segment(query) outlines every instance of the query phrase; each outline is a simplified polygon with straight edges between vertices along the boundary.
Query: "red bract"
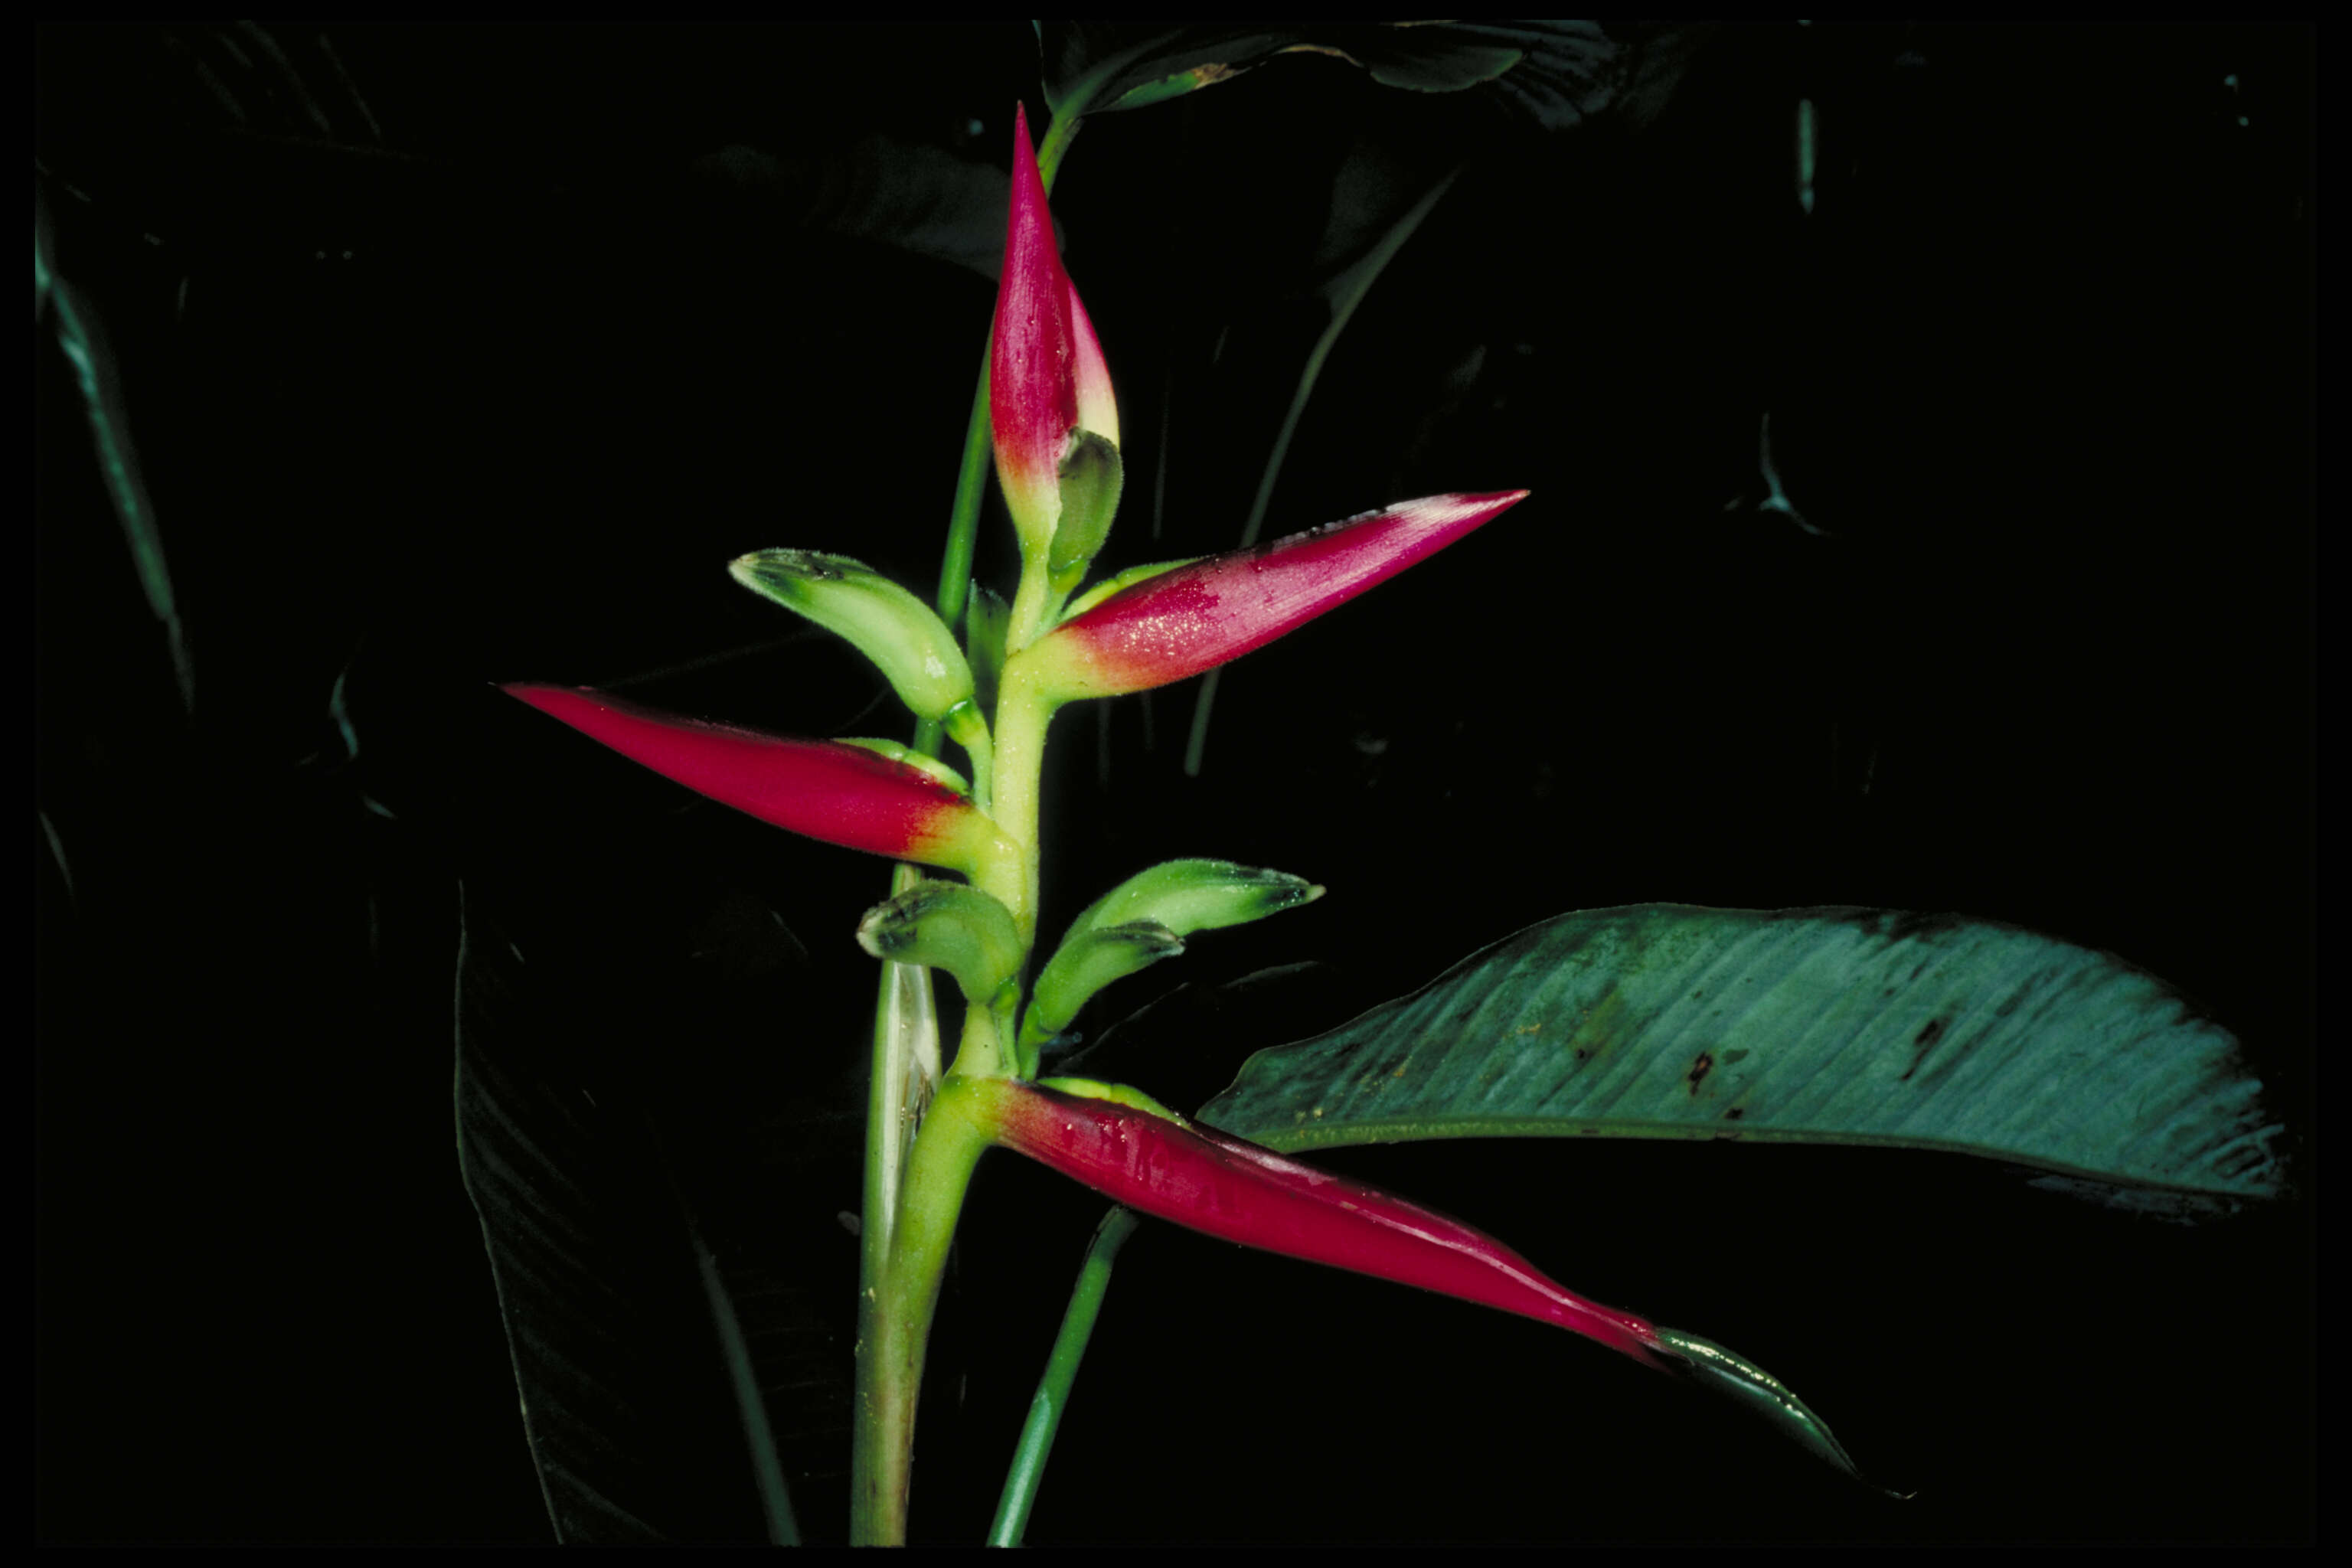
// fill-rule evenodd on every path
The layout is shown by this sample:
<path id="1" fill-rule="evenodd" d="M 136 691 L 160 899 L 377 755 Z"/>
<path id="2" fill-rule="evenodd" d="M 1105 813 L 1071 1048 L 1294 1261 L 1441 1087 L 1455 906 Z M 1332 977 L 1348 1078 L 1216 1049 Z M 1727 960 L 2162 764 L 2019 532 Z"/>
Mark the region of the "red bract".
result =
<path id="1" fill-rule="evenodd" d="M 966 796 L 922 770 L 857 745 L 782 736 L 661 712 L 591 689 L 515 683 L 503 690 L 688 788 L 790 831 L 851 848 L 968 872 L 993 855 L 1015 853 L 999 838 L 994 823 Z"/>
<path id="2" fill-rule="evenodd" d="M 1193 562 L 1137 583 L 1072 618 L 1016 657 L 1040 688 L 1057 700 L 1110 696 L 1154 688 L 1204 672 L 1262 646 L 1387 579 L 1488 521 L 1528 496 L 1522 491 L 1446 495 L 1409 501 L 1246 550 Z"/>
<path id="3" fill-rule="evenodd" d="M 1006 247 L 991 345 L 990 403 L 992 433 L 1000 480 L 1025 551 L 1047 548 L 1060 512 L 1058 474 L 1073 429 L 1086 428 L 1117 445 L 1119 430 L 1107 366 L 1097 335 L 1057 255 L 1053 222 L 1023 110 L 1018 109 Z"/>
<path id="4" fill-rule="evenodd" d="M 1208 1128 L 1173 1121 L 1129 1106 L 1005 1079 L 973 1084 L 985 1101 L 997 1141 L 1138 1211 L 1226 1240 L 1443 1293 L 1570 1329 L 1662 1370 L 1679 1370 L 1679 1359 L 1659 1350 L 1656 1328 L 1636 1315 L 1589 1301 L 1558 1285 L 1509 1248 L 1482 1232 L 1376 1188 L 1325 1172 Z"/>

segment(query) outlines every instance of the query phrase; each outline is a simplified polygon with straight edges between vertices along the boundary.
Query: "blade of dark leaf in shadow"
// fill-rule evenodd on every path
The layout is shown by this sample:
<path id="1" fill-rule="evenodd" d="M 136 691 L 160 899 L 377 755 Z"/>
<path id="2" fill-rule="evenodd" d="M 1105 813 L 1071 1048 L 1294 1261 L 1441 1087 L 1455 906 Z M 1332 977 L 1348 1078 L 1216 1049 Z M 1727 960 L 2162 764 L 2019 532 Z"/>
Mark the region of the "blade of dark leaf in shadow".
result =
<path id="1" fill-rule="evenodd" d="M 743 1542 L 765 1536 L 758 1484 L 743 1447 L 745 1412 L 731 1395 L 719 1294 L 712 1296 L 667 1164 L 644 1130 L 643 1111 L 608 1082 L 603 1102 L 576 1065 L 609 998 L 549 954 L 537 973 L 469 893 L 462 893 L 454 1099 L 460 1173 L 478 1212 L 519 1389 L 525 1430 L 556 1535 L 565 1542 Z"/>
<path id="2" fill-rule="evenodd" d="M 1281 55 L 1317 54 L 1358 66 L 1384 86 L 1423 92 L 1454 92 L 1487 83 L 1510 73 L 1525 58 L 1525 45 L 1517 38 L 1485 36 L 1505 30 L 1453 23 L 1196 24 L 1154 36 L 1155 23 L 1054 22 L 1037 24 L 1047 102 L 1058 110 L 1074 85 L 1090 71 L 1108 71 L 1093 101 L 1101 111 L 1145 108 L 1234 79 Z M 1525 34 L 1572 24 L 1533 24 L 1507 30 Z"/>
<path id="3" fill-rule="evenodd" d="M 777 212 L 793 226 L 880 243 L 972 270 L 994 281 L 1001 271 L 1010 184 L 1006 171 L 937 148 L 869 135 L 839 154 L 792 159 L 744 145 L 730 145 L 694 161 L 696 176 L 773 204 Z"/>
<path id="4" fill-rule="evenodd" d="M 1360 258 L 1333 277 L 1320 290 L 1328 304 L 1329 321 L 1303 367 L 1290 404 L 1271 448 L 1237 548 L 1245 549 L 1255 543 L 1293 437 L 1328 354 L 1374 282 L 1454 184 L 1462 171 L 1458 166 L 1439 178 L 1384 229 Z M 1185 775 L 1197 778 L 1202 764 L 1206 736 L 1223 668 L 1209 670 L 1198 694 L 1184 763 Z"/>
<path id="5" fill-rule="evenodd" d="M 1427 34 L 1440 34 L 1442 48 L 1467 62 L 1482 50 L 1517 53 L 1517 62 L 1494 77 L 1490 93 L 1507 119 L 1542 132 L 1570 131 L 1603 115 L 1637 130 L 1646 127 L 1663 110 L 1696 55 L 1716 31 L 1713 24 L 1653 24 L 1574 20 L 1459 22 L 1401 27 L 1394 37 L 1418 44 Z M 1364 63 L 1380 78 L 1385 62 L 1367 58 Z"/>
<path id="6" fill-rule="evenodd" d="M 37 321 L 45 309 L 52 319 L 58 346 L 72 370 L 91 426 L 93 447 L 101 479 L 123 531 L 144 595 L 163 629 L 184 711 L 194 716 L 194 665 L 175 599 L 162 538 L 133 444 L 115 360 L 108 347 L 96 309 L 56 268 L 44 182 L 37 178 L 36 267 Z"/>

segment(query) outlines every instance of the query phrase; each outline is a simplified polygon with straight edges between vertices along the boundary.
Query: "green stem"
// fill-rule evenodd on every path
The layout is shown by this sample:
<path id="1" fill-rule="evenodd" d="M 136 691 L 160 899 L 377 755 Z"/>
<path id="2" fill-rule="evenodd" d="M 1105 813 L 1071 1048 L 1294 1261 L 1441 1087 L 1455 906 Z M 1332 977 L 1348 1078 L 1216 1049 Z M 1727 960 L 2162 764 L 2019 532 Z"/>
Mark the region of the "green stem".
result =
<path id="1" fill-rule="evenodd" d="M 1040 551 L 1037 561 L 1025 562 L 1009 610 L 1005 651 L 1007 659 L 1034 641 L 1049 628 L 1046 620 L 1051 586 L 1048 568 Z M 1004 701 L 1000 686 L 1000 721 Z"/>
<path id="2" fill-rule="evenodd" d="M 940 1266 L 979 1145 L 965 1122 L 944 1128 L 937 1112 L 955 1086 L 952 1079 L 924 1121 L 919 1089 L 910 1098 L 908 1063 L 923 1058 L 908 1026 L 931 1042 L 929 1074 L 937 1078 L 937 1028 L 928 971 L 885 963 L 877 1010 L 867 1121 L 861 1261 L 857 1397 L 853 1450 L 852 1541 L 903 1541 L 916 1394 Z M 988 868 L 976 880 L 1014 911 L 1024 942 L 1034 942 L 1038 866 L 1036 805 L 1045 728 L 1051 710 L 1028 715 L 1026 704 L 1011 760 L 1000 744 L 992 760 L 972 755 L 973 765 L 1013 797 L 1020 865 Z M 989 351 L 984 347 L 966 427 L 937 599 L 942 622 L 959 629 L 966 610 L 979 515 L 990 462 Z M 1103 62 L 1064 94 L 1038 153 L 1041 178 L 1048 193 L 1084 114 L 1104 85 L 1165 35 Z M 1002 1072 L 1009 1038 L 990 1053 L 959 1051 L 958 1065 Z M 914 747 L 930 756 L 939 754 L 942 726 L 928 720 L 915 729 Z M 998 1033 L 990 1009 L 967 1007 L 965 1045 L 973 1044 L 975 1026 Z M 913 1139 L 901 1189 L 899 1152 Z"/>
<path id="3" fill-rule="evenodd" d="M 1326 286 L 1324 292 L 1330 306 L 1330 321 L 1308 355 L 1261 476 L 1238 547 L 1245 550 L 1257 542 L 1271 499 L 1294 436 L 1328 356 L 1373 283 L 1461 174 L 1459 166 L 1444 176 L 1383 234 L 1366 254 Z M 1197 776 L 1201 771 L 1207 731 L 1223 667 L 1209 671 L 1197 699 L 1184 763 L 1186 776 Z"/>
<path id="4" fill-rule="evenodd" d="M 898 1208 L 901 1173 L 910 1141 L 940 1072 L 937 1016 L 929 972 L 919 966 L 883 963 L 872 1049 L 873 1080 L 868 1100 L 860 1241 L 860 1300 L 870 1299 L 885 1272 Z M 893 869 L 892 893 L 903 892 L 921 876 L 918 868 L 902 865 Z"/>
<path id="5" fill-rule="evenodd" d="M 959 629 L 970 587 L 978 521 L 992 452 L 988 411 L 990 353 L 984 345 L 963 444 L 936 601 L 941 621 L 952 629 Z"/>
<path id="6" fill-rule="evenodd" d="M 915 1141 L 886 1268 L 879 1281 L 861 1293 L 851 1529 L 852 1544 L 904 1544 L 911 1477 L 912 1442 L 926 1348 L 950 1245 L 974 1165 L 989 1142 L 989 1126 L 967 1079 L 951 1076 L 943 1085 Z"/>
<path id="7" fill-rule="evenodd" d="M 1030 1408 L 1003 1489 L 987 1543 L 995 1546 L 1020 1545 L 1046 1461 L 1097 1317 L 1117 1255 L 1140 1222 L 1134 1211 L 1115 1205 L 1098 1226 L 1076 1281 L 1060 1329 Z"/>
<path id="8" fill-rule="evenodd" d="M 1034 945 L 1036 929 L 1039 864 L 1040 803 L 1043 755 L 1055 705 L 1034 691 L 1020 661 L 1009 659 L 1001 680 L 995 739 L 998 785 L 992 812 L 1003 834 L 1024 850 L 1019 886 L 994 886 L 994 868 L 983 868 L 982 886 L 1011 909 L 1024 942 Z"/>

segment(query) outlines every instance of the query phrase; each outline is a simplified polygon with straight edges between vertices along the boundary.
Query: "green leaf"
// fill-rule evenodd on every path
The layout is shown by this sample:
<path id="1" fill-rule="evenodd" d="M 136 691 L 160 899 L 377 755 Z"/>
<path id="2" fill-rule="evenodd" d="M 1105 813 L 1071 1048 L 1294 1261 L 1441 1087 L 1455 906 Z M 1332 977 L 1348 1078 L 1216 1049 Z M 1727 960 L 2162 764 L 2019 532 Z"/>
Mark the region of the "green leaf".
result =
<path id="1" fill-rule="evenodd" d="M 2111 956 L 1989 921 L 1840 907 L 1760 911 L 1655 904 L 1575 912 L 1531 927 L 1469 959 L 1425 988 L 1317 1038 L 1257 1053 L 1199 1120 L 1279 1150 L 1462 1136 L 1617 1136 L 1892 1145 L 1981 1154 L 2053 1173 L 2049 1184 L 2168 1214 L 2214 1212 L 2284 1191 L 2279 1125 L 2266 1114 L 2231 1036 L 2165 983 Z"/>

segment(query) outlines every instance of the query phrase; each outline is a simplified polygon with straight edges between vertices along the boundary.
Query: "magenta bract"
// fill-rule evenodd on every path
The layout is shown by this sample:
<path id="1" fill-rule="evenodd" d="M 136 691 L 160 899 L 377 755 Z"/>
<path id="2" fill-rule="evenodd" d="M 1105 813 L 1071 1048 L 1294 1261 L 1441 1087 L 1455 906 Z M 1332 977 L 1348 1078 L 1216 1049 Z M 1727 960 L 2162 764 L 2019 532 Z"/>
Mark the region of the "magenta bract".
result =
<path id="1" fill-rule="evenodd" d="M 990 375 L 991 427 L 999 478 L 1025 550 L 1048 547 L 1059 512 L 1058 472 L 1073 429 L 1084 427 L 1117 445 L 1119 431 L 1106 363 L 1093 328 L 1059 258 L 1050 213 L 1023 110 L 1017 110 L 1007 239 L 991 345 Z"/>
<path id="2" fill-rule="evenodd" d="M 1584 1300 L 1554 1282 L 1509 1247 L 1477 1230 L 1379 1189 L 1332 1174 L 1205 1127 L 1173 1121 L 1120 1103 L 1078 1097 L 1017 1081 L 995 1080 L 973 1086 L 985 1094 L 997 1141 L 1132 1208 L 1225 1240 L 1446 1294 L 1566 1328 L 1663 1370 L 1675 1367 L 1675 1359 L 1659 1351 L 1655 1327 L 1638 1316 Z"/>
<path id="3" fill-rule="evenodd" d="M 1145 690 L 1199 674 L 1253 650 L 1392 576 L 1502 513 L 1530 492 L 1441 495 L 1400 504 L 1246 550 L 1206 558 L 1139 582 L 1060 626 L 1019 656 L 1044 689 L 1061 700 Z"/>
<path id="4" fill-rule="evenodd" d="M 994 823 L 967 797 L 920 769 L 850 743 L 786 737 L 662 712 L 590 689 L 512 683 L 506 692 L 690 789 L 778 826 L 830 843 L 900 859 L 970 872 L 999 843 Z"/>

